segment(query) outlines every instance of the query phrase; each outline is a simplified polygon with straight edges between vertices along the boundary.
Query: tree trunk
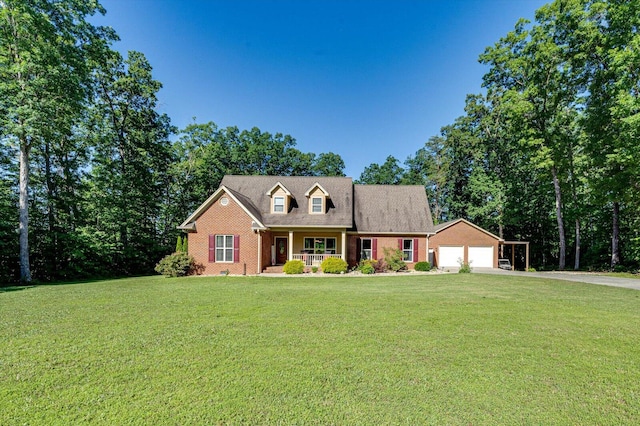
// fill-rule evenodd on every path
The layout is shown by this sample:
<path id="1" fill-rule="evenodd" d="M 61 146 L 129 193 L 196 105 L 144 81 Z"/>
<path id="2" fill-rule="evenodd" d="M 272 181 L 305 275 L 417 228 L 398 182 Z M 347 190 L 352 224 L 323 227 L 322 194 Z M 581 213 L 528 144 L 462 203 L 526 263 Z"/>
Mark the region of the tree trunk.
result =
<path id="1" fill-rule="evenodd" d="M 20 272 L 21 282 L 28 283 L 32 280 L 30 271 L 29 252 L 29 243 L 28 234 L 29 224 L 28 201 L 29 175 L 29 153 L 30 147 L 28 141 L 23 139 L 20 144 L 20 162 L 19 185 L 19 233 L 20 255 Z"/>
<path id="2" fill-rule="evenodd" d="M 580 245 L 581 243 L 581 237 L 580 220 L 576 218 L 575 223 L 575 228 L 576 226 L 575 235 L 575 253 L 574 270 L 579 270 L 580 266 L 580 261 L 581 249 Z"/>
<path id="3" fill-rule="evenodd" d="M 620 263 L 619 242 L 619 215 L 620 205 L 617 201 L 613 203 L 612 226 L 612 245 L 611 268 L 613 269 Z"/>
<path id="4" fill-rule="evenodd" d="M 564 271 L 566 260 L 566 240 L 565 236 L 564 223 L 562 213 L 562 203 L 561 190 L 557 174 L 557 171 L 555 165 L 552 168 L 553 183 L 555 192 L 556 204 L 556 213 L 558 226 L 559 240 L 559 269 Z"/>

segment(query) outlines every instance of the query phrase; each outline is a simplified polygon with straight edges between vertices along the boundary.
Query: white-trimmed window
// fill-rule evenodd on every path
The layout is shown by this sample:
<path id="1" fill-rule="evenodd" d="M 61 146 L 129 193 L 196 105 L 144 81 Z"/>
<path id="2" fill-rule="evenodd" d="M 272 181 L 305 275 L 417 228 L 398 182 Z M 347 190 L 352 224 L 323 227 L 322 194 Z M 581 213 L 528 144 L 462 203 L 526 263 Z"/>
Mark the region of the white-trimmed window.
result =
<path id="1" fill-rule="evenodd" d="M 215 235 L 215 262 L 234 262 L 234 235 Z"/>
<path id="2" fill-rule="evenodd" d="M 336 254 L 336 238 L 312 237 L 304 237 L 304 248 L 305 252 L 309 253 L 320 254 Z"/>
<path id="3" fill-rule="evenodd" d="M 402 242 L 403 260 L 409 262 L 413 262 L 413 239 L 403 239 Z"/>
<path id="4" fill-rule="evenodd" d="M 311 212 L 314 213 L 323 213 L 323 198 L 321 197 L 312 197 L 311 199 L 312 205 Z"/>
<path id="5" fill-rule="evenodd" d="M 274 213 L 284 213 L 285 211 L 285 198 L 282 196 L 275 196 L 273 199 L 273 209 Z"/>
<path id="6" fill-rule="evenodd" d="M 361 259 L 372 259 L 372 254 L 373 256 L 372 249 L 373 249 L 372 244 L 372 239 L 368 238 L 363 238 L 361 241 L 362 246 L 361 247 Z"/>

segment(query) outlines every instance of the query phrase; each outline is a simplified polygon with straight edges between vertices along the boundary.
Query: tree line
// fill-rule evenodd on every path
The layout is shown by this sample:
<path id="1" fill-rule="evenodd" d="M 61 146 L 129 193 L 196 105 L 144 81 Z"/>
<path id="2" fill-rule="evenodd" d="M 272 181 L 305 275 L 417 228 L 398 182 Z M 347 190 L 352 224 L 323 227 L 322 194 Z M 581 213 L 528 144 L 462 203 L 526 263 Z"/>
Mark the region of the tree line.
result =
<path id="1" fill-rule="evenodd" d="M 483 79 L 484 94 L 467 95 L 465 114 L 446 126 L 403 164 L 391 155 L 382 165 L 372 163 L 358 179 L 364 183 L 409 183 L 426 185 L 435 220 L 440 222 L 463 217 L 508 240 L 527 240 L 531 242 L 533 265 L 549 268 L 637 269 L 640 264 L 640 33 L 640 0 L 557 0 L 537 10 L 533 22 L 520 20 L 513 30 L 480 55 L 479 60 L 488 67 Z"/>
<path id="2" fill-rule="evenodd" d="M 175 247 L 178 224 L 215 190 L 224 174 L 344 176 L 344 162 L 338 154 L 300 152 L 292 136 L 195 122 L 179 130 L 156 107 L 161 83 L 153 78 L 152 68 L 142 52 L 131 51 L 124 55 L 112 49 L 118 37 L 112 28 L 92 25 L 90 16 L 107 12 L 94 0 L 0 0 L 0 282 L 65 280 L 80 278 L 151 273 L 156 262 Z M 419 184 L 426 188 L 436 222 L 464 217 L 507 239 L 531 240 L 534 265 L 565 268 L 567 257 L 574 259 L 574 268 L 625 265 L 636 268 L 640 262 L 640 171 L 638 142 L 640 74 L 639 1 L 612 0 L 558 0 L 537 10 L 535 22 L 518 21 L 515 29 L 481 54 L 480 61 L 487 65 L 483 94 L 468 95 L 464 114 L 402 163 L 390 155 L 383 165 L 370 164 L 357 180 L 362 183 Z"/>
<path id="3" fill-rule="evenodd" d="M 112 28 L 92 25 L 89 17 L 106 11 L 94 0 L 0 0 L 0 270 L 0 282 L 23 282 L 151 273 L 159 258 L 173 250 L 178 232 L 175 227 L 217 188 L 224 174 L 343 175 L 344 161 L 335 153 L 302 153 L 291 136 L 231 127 L 220 129 L 213 123 L 194 123 L 183 129 L 175 129 L 168 116 L 157 112 L 157 93 L 163 85 L 152 76 L 152 68 L 142 52 L 130 51 L 124 56 L 111 48 L 118 37 Z"/>

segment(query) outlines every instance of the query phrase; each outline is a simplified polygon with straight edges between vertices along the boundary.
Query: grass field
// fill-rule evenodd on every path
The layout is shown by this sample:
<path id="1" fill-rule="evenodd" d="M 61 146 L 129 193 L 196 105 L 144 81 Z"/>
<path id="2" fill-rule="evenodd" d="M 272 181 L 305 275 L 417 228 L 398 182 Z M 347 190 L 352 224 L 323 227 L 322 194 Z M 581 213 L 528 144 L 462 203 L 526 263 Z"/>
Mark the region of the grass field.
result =
<path id="1" fill-rule="evenodd" d="M 230 277 L 171 279 L 154 277 L 35 287 L 20 290 L 0 289 L 0 425 L 101 424 L 488 424 L 640 424 L 640 291 L 523 277 L 470 274 L 438 274 L 418 276 L 302 278 Z"/>

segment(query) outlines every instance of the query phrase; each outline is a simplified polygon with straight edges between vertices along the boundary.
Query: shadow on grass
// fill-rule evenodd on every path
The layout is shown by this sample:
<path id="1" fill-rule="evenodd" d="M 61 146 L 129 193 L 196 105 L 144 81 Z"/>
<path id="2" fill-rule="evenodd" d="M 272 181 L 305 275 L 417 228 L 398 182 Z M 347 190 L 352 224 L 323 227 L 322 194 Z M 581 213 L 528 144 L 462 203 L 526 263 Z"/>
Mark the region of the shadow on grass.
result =
<path id="1" fill-rule="evenodd" d="M 30 289 L 35 287 L 35 285 L 26 285 L 22 286 L 16 285 L 10 285 L 8 286 L 0 286 L 0 293 L 10 292 L 24 290 Z"/>
<path id="2" fill-rule="evenodd" d="M 89 284 L 106 281 L 114 281 L 146 276 L 149 275 L 141 275 L 139 276 L 106 277 L 90 278 L 65 281 L 41 282 L 34 282 L 25 285 L 15 284 L 8 284 L 0 283 L 0 293 L 32 289 L 37 287 L 70 285 Z"/>

